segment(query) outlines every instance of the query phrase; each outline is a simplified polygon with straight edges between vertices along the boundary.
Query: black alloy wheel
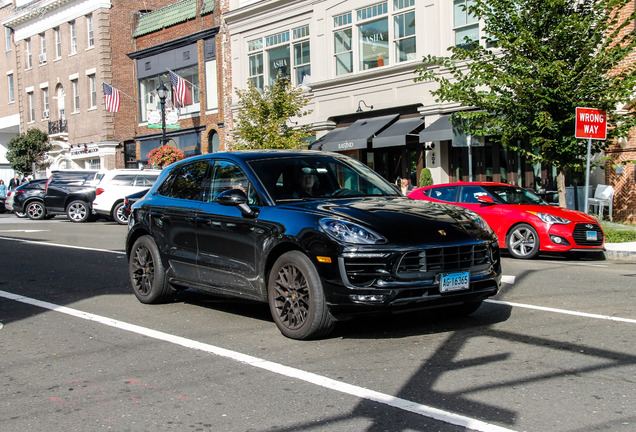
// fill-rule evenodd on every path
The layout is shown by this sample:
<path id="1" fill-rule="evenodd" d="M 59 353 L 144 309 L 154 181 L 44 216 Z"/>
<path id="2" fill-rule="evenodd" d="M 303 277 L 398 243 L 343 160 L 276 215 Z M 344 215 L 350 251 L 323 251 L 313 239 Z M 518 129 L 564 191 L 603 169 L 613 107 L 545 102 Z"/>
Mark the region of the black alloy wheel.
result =
<path id="1" fill-rule="evenodd" d="M 27 204 L 26 209 L 26 213 L 29 219 L 34 220 L 39 220 L 43 219 L 46 215 L 46 210 L 42 202 L 36 201 L 32 201 Z"/>
<path id="2" fill-rule="evenodd" d="M 268 286 L 268 300 L 271 313 L 274 320 L 281 333 L 289 338 L 305 340 L 325 336 L 333 329 L 335 322 L 327 307 L 320 278 L 314 265 L 306 255 L 298 251 L 290 251 L 278 258 L 271 270 Z"/>
<path id="3" fill-rule="evenodd" d="M 87 203 L 79 200 L 71 202 L 67 208 L 67 217 L 73 222 L 85 222 L 89 218 L 90 214 L 90 209 Z"/>
<path id="4" fill-rule="evenodd" d="M 149 304 L 165 302 L 170 295 L 174 294 L 175 290 L 168 284 L 164 267 L 161 261 L 159 250 L 153 238 L 147 235 L 141 237 L 135 241 L 130 254 L 129 263 L 129 271 L 132 287 L 135 295 L 140 302 Z"/>

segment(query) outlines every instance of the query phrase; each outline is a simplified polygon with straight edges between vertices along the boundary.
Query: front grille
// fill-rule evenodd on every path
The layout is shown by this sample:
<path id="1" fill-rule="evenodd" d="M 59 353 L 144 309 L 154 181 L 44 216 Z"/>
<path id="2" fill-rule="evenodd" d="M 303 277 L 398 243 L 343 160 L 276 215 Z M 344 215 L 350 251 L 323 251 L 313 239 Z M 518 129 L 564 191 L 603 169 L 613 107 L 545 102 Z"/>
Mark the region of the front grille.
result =
<path id="1" fill-rule="evenodd" d="M 425 249 L 405 252 L 368 254 L 349 253 L 344 255 L 344 271 L 349 282 L 356 286 L 368 286 L 380 279 L 385 281 L 428 280 L 433 280 L 438 273 L 445 273 L 469 269 L 473 272 L 486 271 L 498 258 L 487 244 L 476 244 L 478 245 L 455 246 Z"/>
<path id="2" fill-rule="evenodd" d="M 594 223 L 578 223 L 575 227 L 573 233 L 573 238 L 576 244 L 582 246 L 599 246 L 603 244 L 604 238 L 603 233 L 599 225 Z M 597 240 L 591 241 L 587 240 L 587 231 L 595 231 L 597 234 Z"/>

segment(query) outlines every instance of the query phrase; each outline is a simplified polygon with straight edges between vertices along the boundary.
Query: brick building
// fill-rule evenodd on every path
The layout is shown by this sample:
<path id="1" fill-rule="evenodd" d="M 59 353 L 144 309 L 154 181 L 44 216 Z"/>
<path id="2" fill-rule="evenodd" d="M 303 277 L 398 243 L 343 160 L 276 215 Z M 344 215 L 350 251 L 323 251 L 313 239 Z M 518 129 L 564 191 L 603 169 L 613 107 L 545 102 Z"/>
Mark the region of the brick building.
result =
<path id="1" fill-rule="evenodd" d="M 223 43 L 218 36 L 221 26 L 220 11 L 215 10 L 215 3 L 199 0 L 184 0 L 139 16 L 132 36 L 135 50 L 127 54 L 135 72 L 135 89 L 131 91 L 136 101 L 138 128 L 132 139 L 126 142 L 125 154 L 126 166 L 134 166 L 147 163 L 147 155 L 149 151 L 159 146 L 164 138 L 161 129 L 161 103 L 157 91 L 158 86 L 164 84 L 169 92 L 165 102 L 166 118 L 166 141 L 184 150 L 186 156 L 218 151 L 225 147 L 225 118 L 224 93 L 219 91 L 219 83 L 225 82 L 223 69 L 216 53 L 224 51 Z M 169 70 L 186 80 L 188 91 L 184 106 L 178 106 L 174 87 L 169 75 Z M 115 132 L 120 130 L 119 123 L 115 122 Z"/>
<path id="2" fill-rule="evenodd" d="M 3 55 L 0 56 L 0 70 L 5 71 L 6 75 L 2 79 L 4 84 L 0 85 L 0 177 L 6 185 L 12 177 L 13 179 L 14 172 L 6 158 L 7 146 L 9 141 L 19 133 L 20 119 L 18 104 L 16 97 L 16 77 L 17 69 L 15 55 L 15 47 L 13 41 L 13 32 L 11 28 L 3 27 L 4 41 L 2 49 Z M 3 20 L 13 12 L 13 5 L 12 1 L 2 0 L 0 3 L 0 20 Z"/>

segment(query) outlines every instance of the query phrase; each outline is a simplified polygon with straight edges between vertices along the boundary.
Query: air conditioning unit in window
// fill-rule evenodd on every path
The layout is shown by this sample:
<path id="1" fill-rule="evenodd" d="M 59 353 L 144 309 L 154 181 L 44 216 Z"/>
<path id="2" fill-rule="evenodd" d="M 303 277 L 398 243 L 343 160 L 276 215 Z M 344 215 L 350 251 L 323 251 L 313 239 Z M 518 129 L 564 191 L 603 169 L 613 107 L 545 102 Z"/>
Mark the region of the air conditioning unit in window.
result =
<path id="1" fill-rule="evenodd" d="M 46 53 L 42 53 L 40 54 L 39 55 L 39 63 L 41 64 L 46 63 L 47 59 Z"/>
<path id="2" fill-rule="evenodd" d="M 42 114 L 42 116 L 44 119 L 49 118 L 49 110 L 44 110 Z"/>

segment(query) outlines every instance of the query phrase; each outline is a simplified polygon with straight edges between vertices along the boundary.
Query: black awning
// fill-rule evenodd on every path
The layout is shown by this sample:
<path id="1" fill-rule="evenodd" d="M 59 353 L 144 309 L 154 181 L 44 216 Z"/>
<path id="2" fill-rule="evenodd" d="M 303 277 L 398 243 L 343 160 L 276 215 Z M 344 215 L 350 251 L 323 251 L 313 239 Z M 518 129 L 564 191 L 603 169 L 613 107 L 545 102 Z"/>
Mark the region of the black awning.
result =
<path id="1" fill-rule="evenodd" d="M 419 137 L 420 143 L 438 141 L 451 140 L 453 136 L 452 124 L 451 119 L 451 115 L 444 115 L 420 132 Z"/>
<path id="2" fill-rule="evenodd" d="M 424 119 L 418 117 L 414 118 L 409 118 L 401 119 L 391 125 L 375 137 L 373 139 L 373 148 L 379 148 L 397 146 L 404 146 L 407 142 L 407 136 L 424 124 Z"/>
<path id="3" fill-rule="evenodd" d="M 311 148 L 315 150 L 330 151 L 341 151 L 359 149 L 366 149 L 368 140 L 373 137 L 399 116 L 398 114 L 362 119 L 358 120 L 349 126 L 344 128 L 336 128 L 314 143 Z"/>

